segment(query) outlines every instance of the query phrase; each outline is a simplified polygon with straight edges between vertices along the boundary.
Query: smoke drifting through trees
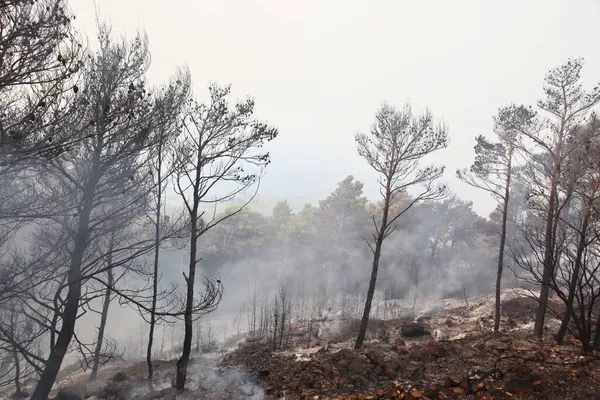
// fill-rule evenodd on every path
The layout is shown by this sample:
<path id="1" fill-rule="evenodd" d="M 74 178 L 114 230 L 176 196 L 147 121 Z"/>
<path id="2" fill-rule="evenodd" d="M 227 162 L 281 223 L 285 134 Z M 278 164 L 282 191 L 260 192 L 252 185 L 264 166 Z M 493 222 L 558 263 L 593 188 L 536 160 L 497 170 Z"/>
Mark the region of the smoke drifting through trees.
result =
<path id="1" fill-rule="evenodd" d="M 377 113 L 371 133 L 356 135 L 358 153 L 380 177 L 381 197 L 372 202 L 363 195 L 363 183 L 348 175 L 324 200 L 297 210 L 284 201 L 275 205 L 270 216 L 252 210 L 260 176 L 271 158 L 261 147 L 278 136 L 278 129 L 255 119 L 252 99 L 230 104 L 230 86 L 210 85 L 206 104 L 192 98 L 189 71 L 179 68 L 164 86 L 152 86 L 145 77 L 151 60 L 144 34 L 137 34 L 132 40 L 118 39 L 106 25 L 100 25 L 96 52 L 82 47 L 70 23 L 72 18 L 62 1 L 36 0 L 31 2 L 5 1 L 0 4 L 0 318 L 0 383 L 21 390 L 21 382 L 30 375 L 39 380 L 31 399 L 46 399 L 68 355 L 76 355 L 93 380 L 103 364 L 126 352 L 129 358 L 146 355 L 149 389 L 153 390 L 153 362 L 159 345 L 161 355 L 179 356 L 174 387 L 185 389 L 195 338 L 196 352 L 213 348 L 230 333 L 249 332 L 252 339 L 266 338 L 274 351 L 289 347 L 297 320 L 309 320 L 306 347 L 319 340 L 313 323 L 341 313 L 362 320 L 355 347 L 366 339 L 369 318 L 398 318 L 424 299 L 461 298 L 496 290 L 495 331 L 501 330 L 500 288 L 510 285 L 540 288 L 534 333 L 543 336 L 549 298 L 556 295 L 566 307 L 556 339 L 560 345 L 569 331 L 579 339 L 585 352 L 600 348 L 600 190 L 600 125 L 594 111 L 600 101 L 600 86 L 584 92 L 580 80 L 582 61 L 575 58 L 548 72 L 538 107 L 511 105 L 500 108 L 494 119 L 496 138 L 477 137 L 473 167 L 458 174 L 464 181 L 496 196 L 499 207 L 487 218 L 476 215 L 471 205 L 437 184 L 444 168 L 423 166 L 429 156 L 448 144 L 447 126 L 435 124 L 432 114 L 413 115 L 410 105 L 398 110 L 386 104 Z M 118 309 L 111 304 L 129 307 L 149 324 L 148 344 L 144 350 L 145 331 L 132 333 L 139 341 L 139 352 L 110 338 L 107 323 Z M 96 315 L 94 337 L 82 337 L 79 320 Z M 520 280 L 502 279 L 507 266 Z M 161 324 L 160 344 L 155 337 Z M 182 333 L 174 324 L 183 321 Z"/>

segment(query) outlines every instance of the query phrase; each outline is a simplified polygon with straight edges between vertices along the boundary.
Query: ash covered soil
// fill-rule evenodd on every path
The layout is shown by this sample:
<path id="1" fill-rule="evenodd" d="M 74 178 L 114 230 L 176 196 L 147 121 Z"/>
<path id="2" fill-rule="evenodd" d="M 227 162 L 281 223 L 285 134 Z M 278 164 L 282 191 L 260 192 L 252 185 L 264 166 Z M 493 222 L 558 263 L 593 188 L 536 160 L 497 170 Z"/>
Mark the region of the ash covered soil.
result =
<path id="1" fill-rule="evenodd" d="M 112 364 L 104 368 L 97 382 L 87 383 L 84 375 L 65 376 L 56 386 L 54 392 L 58 399 L 210 399 L 388 399 L 600 399 L 600 358 L 596 356 L 583 356 L 578 342 L 570 336 L 563 346 L 557 346 L 551 337 L 536 341 L 529 335 L 535 300 L 527 297 L 524 292 L 513 291 L 503 293 L 502 333 L 496 335 L 492 333 L 493 300 L 489 297 L 470 300 L 468 307 L 464 301 L 448 300 L 434 306 L 425 305 L 408 317 L 389 320 L 374 320 L 370 322 L 367 340 L 360 350 L 352 349 L 358 328 L 358 321 L 341 317 L 320 323 L 318 336 L 309 343 L 307 335 L 297 334 L 307 331 L 307 321 L 295 324 L 287 351 L 272 351 L 266 340 L 241 341 L 224 354 L 205 354 L 195 360 L 189 370 L 189 390 L 179 394 L 170 386 L 175 369 L 175 361 L 156 362 L 156 390 L 150 394 L 146 388 L 146 363 L 128 364 Z M 549 316 L 547 326 L 549 333 L 555 332 L 559 321 Z M 553 305 L 555 310 L 561 309 L 558 302 Z"/>

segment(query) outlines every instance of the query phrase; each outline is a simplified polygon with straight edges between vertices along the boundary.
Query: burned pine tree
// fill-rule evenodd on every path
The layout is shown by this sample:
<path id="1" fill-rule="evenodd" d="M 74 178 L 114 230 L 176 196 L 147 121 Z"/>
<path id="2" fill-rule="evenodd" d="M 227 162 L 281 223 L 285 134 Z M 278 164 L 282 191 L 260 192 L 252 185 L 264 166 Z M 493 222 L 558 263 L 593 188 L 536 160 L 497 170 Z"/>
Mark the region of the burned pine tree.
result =
<path id="1" fill-rule="evenodd" d="M 81 139 L 64 153 L 50 161 L 46 166 L 51 185 L 41 192 L 50 198 L 61 197 L 66 202 L 72 202 L 77 213 L 52 219 L 67 234 L 70 248 L 64 283 L 67 292 L 60 310 L 60 330 L 43 369 L 40 380 L 31 399 L 45 399 L 50 391 L 75 332 L 75 324 L 80 308 L 83 280 L 91 278 L 95 273 L 84 269 L 84 263 L 90 256 L 90 245 L 96 237 L 106 234 L 111 221 L 123 221 L 136 214 L 152 187 L 148 167 L 148 149 L 154 145 L 161 131 L 161 125 L 176 115 L 181 104 L 181 90 L 175 82 L 161 93 L 153 93 L 145 86 L 144 75 L 149 65 L 149 54 L 144 36 L 139 35 L 131 42 L 113 40 L 107 27 L 101 27 L 99 37 L 100 47 L 96 55 L 91 55 L 85 69 L 84 79 L 76 101 L 78 106 L 71 116 L 71 129 Z"/>
<path id="2" fill-rule="evenodd" d="M 548 72 L 545 78 L 544 87 L 545 98 L 537 103 L 538 112 L 531 107 L 514 107 L 514 111 L 521 113 L 527 110 L 530 122 L 526 125 L 515 123 L 506 127 L 517 130 L 523 137 L 523 146 L 518 150 L 524 157 L 522 179 L 528 191 L 528 203 L 530 207 L 531 220 L 537 220 L 536 227 L 531 225 L 524 237 L 528 243 L 515 253 L 515 261 L 526 268 L 541 285 L 535 317 L 534 335 L 539 338 L 543 336 L 546 314 L 552 281 L 560 261 L 562 241 L 560 234 L 560 216 L 567 211 L 572 190 L 561 185 L 562 172 L 574 147 L 567 142 L 570 134 L 588 120 L 593 109 L 600 101 L 600 85 L 589 91 L 584 90 L 581 83 L 582 59 L 569 59 L 566 63 Z M 538 275 L 531 265 L 524 253 L 531 253 L 540 263 L 543 272 Z M 506 122 L 513 121 L 520 121 L 519 118 L 507 118 Z"/>
<path id="3" fill-rule="evenodd" d="M 561 215 L 560 222 L 563 230 L 568 232 L 563 253 L 551 283 L 551 287 L 565 304 L 565 310 L 560 327 L 556 335 L 557 343 L 562 345 L 571 320 L 575 326 L 575 333 L 582 345 L 585 352 L 591 351 L 593 344 L 593 332 L 595 328 L 594 312 L 600 299 L 599 272 L 600 262 L 597 251 L 600 244 L 595 229 L 598 225 L 598 205 L 600 201 L 600 164 L 598 157 L 600 150 L 600 124 L 596 121 L 573 131 L 569 138 L 569 145 L 574 147 L 569 153 L 569 157 L 562 171 L 562 180 L 572 191 L 568 212 Z"/>
<path id="4" fill-rule="evenodd" d="M 68 116 L 69 103 L 74 94 L 72 88 L 76 83 L 81 62 L 82 52 L 66 0 L 37 0 L 33 1 L 7 0 L 0 3 L 0 231 L 0 251 L 5 255 L 0 262 L 0 305 L 34 289 L 38 281 L 39 269 L 45 254 L 37 257 L 27 255 L 12 245 L 39 214 L 48 214 L 48 207 L 36 196 L 30 196 L 27 188 L 32 186 L 35 180 L 43 179 L 39 174 L 39 164 L 60 152 L 62 146 L 73 138 L 70 131 L 58 129 Z"/>
<path id="5" fill-rule="evenodd" d="M 153 266 L 151 275 L 152 283 L 152 293 L 151 297 L 148 322 L 149 326 L 148 340 L 146 354 L 146 360 L 148 371 L 148 387 L 150 391 L 154 390 L 153 381 L 154 369 L 152 361 L 152 353 L 156 323 L 159 316 L 158 303 L 164 297 L 165 293 L 159 293 L 160 267 L 160 252 L 165 236 L 174 237 L 185 237 L 189 229 L 187 225 L 188 219 L 184 210 L 180 215 L 169 215 L 165 212 L 166 208 L 166 193 L 170 179 L 174 171 L 173 157 L 174 143 L 180 128 L 184 114 L 183 113 L 173 120 L 170 126 L 166 126 L 151 154 L 151 174 L 154 181 L 154 189 L 151 195 L 152 200 L 149 204 L 148 218 L 154 230 L 154 245 Z M 187 73 L 179 79 L 189 90 L 190 82 L 189 75 Z"/>
<path id="6" fill-rule="evenodd" d="M 398 221 L 413 205 L 421 201 L 439 199 L 445 195 L 445 187 L 436 185 L 435 181 L 443 174 L 444 167 L 430 166 L 422 168 L 420 164 L 423 158 L 447 146 L 447 127 L 440 123 L 436 124 L 433 116 L 428 110 L 422 115 L 414 115 L 409 104 L 399 111 L 388 105 L 384 105 L 377 113 L 376 120 L 369 134 L 357 134 L 356 139 L 359 154 L 379 176 L 380 192 L 382 196 L 381 209 L 381 218 L 378 222 L 373 215 L 374 232 L 371 239 L 365 239 L 373 256 L 371 275 L 358 336 L 355 345 L 356 350 L 361 347 L 365 339 L 373 297 L 375 292 L 380 259 L 384 240 L 396 230 Z M 405 204 L 398 206 L 398 199 L 406 194 L 407 189 L 422 186 L 422 190 Z"/>
<path id="7" fill-rule="evenodd" d="M 200 299 L 196 299 L 195 286 L 198 263 L 198 242 L 201 236 L 218 224 L 242 211 L 244 207 L 240 207 L 233 211 L 222 215 L 216 215 L 216 204 L 231 199 L 256 183 L 260 176 L 255 172 L 246 172 L 248 168 L 265 167 L 270 161 L 269 153 L 257 151 L 265 142 L 273 140 L 277 136 L 278 131 L 264 123 L 252 119 L 254 112 L 254 101 L 249 99 L 230 106 L 227 98 L 230 93 L 230 87 L 220 87 L 212 84 L 209 89 L 211 101 L 207 104 L 190 102 L 182 133 L 177 143 L 173 161 L 175 166 L 174 181 L 177 193 L 181 196 L 189 217 L 190 227 L 189 259 L 188 272 L 183 274 L 186 284 L 184 325 L 185 329 L 182 355 L 177 363 L 176 380 L 175 385 L 178 390 L 184 390 L 192 346 L 194 314 L 199 315 L 214 310 L 220 301 L 222 290 L 221 282 L 205 278 L 204 293 Z M 211 217 L 205 215 L 206 206 L 215 210 Z"/>
<path id="8" fill-rule="evenodd" d="M 81 66 L 83 52 L 72 23 L 73 17 L 70 12 L 67 2 L 63 0 L 7 0 L 0 3 L 0 26 L 2 30 L 0 37 L 0 160 L 1 169 L 21 168 L 24 162 L 34 159 L 50 157 L 61 152 L 64 145 L 76 139 L 67 131 L 56 130 L 57 126 L 62 124 L 67 116 L 64 112 L 65 103 L 77 88 L 77 75 Z"/>
<path id="9" fill-rule="evenodd" d="M 515 116 L 521 119 L 520 124 L 528 124 L 529 113 L 518 113 L 510 107 L 500 111 L 494 119 L 495 127 L 494 132 L 498 140 L 493 143 L 481 135 L 476 138 L 475 153 L 475 161 L 468 170 L 457 170 L 457 177 L 469 185 L 490 193 L 497 201 L 502 213 L 496 282 L 494 328 L 495 333 L 499 332 L 501 306 L 500 297 L 507 233 L 507 222 L 509 206 L 511 182 L 515 151 L 517 146 L 518 135 L 515 129 L 506 127 L 505 118 Z M 514 123 L 511 118 L 509 125 Z"/>

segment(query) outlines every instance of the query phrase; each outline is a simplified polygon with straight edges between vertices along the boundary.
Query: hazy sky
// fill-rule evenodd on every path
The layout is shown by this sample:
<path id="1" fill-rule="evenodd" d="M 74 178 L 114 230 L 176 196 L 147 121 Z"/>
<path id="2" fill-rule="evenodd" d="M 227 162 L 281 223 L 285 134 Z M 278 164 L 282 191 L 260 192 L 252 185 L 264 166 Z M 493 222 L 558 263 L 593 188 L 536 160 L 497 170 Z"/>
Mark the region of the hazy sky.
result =
<path id="1" fill-rule="evenodd" d="M 262 183 L 260 195 L 324 198 L 338 182 L 351 173 L 365 183 L 366 195 L 376 198 L 378 188 L 371 171 L 357 155 L 354 140 L 355 133 L 368 130 L 376 111 L 384 100 L 399 107 L 409 100 L 416 111 L 427 107 L 449 125 L 451 145 L 435 159 L 447 166 L 445 179 L 462 198 L 474 200 L 476 211 L 487 214 L 493 206 L 491 199 L 457 181 L 454 170 L 472 163 L 474 136 L 491 132 L 493 116 L 498 108 L 511 102 L 532 103 L 540 97 L 544 73 L 572 56 L 586 58 L 584 77 L 589 84 L 600 79 L 600 0 L 511 0 L 507 1 L 461 0 L 294 0 L 97 0 L 101 19 L 110 21 L 116 30 L 130 32 L 143 28 L 148 34 L 153 61 L 149 79 L 158 84 L 165 80 L 177 65 L 187 64 L 191 70 L 197 96 L 204 99 L 208 82 L 231 83 L 235 97 L 252 96 L 256 101 L 257 116 L 278 127 L 281 135 L 270 147 L 273 160 Z M 93 0 L 70 0 L 78 27 L 94 36 L 95 16 Z"/>

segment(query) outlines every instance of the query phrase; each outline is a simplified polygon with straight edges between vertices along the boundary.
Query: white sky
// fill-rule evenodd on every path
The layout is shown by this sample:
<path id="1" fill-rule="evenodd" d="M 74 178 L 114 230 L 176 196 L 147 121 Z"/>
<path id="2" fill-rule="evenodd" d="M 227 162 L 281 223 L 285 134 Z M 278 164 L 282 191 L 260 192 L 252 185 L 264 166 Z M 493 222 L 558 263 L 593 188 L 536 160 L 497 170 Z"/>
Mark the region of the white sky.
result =
<path id="1" fill-rule="evenodd" d="M 436 162 L 447 165 L 445 180 L 463 198 L 473 200 L 477 211 L 486 214 L 495 206 L 490 198 L 457 181 L 454 170 L 471 164 L 475 135 L 491 133 L 493 116 L 498 108 L 511 102 L 532 103 L 542 95 L 541 86 L 545 72 L 572 57 L 585 57 L 584 78 L 589 84 L 600 79 L 600 0 L 514 0 L 496 1 L 474 0 L 294 0 L 97 0 L 101 19 L 111 21 L 115 30 L 131 32 L 143 28 L 149 37 L 153 63 L 149 78 L 156 83 L 162 83 L 178 65 L 187 64 L 191 70 L 197 96 L 204 98 L 208 82 L 231 83 L 235 97 L 252 96 L 256 101 L 257 116 L 280 128 L 280 135 L 270 148 L 273 160 L 261 185 L 260 195 L 323 198 L 349 173 L 364 182 L 367 196 L 376 199 L 378 187 L 372 172 L 357 155 L 354 140 L 355 132 L 367 131 L 379 106 L 384 100 L 399 107 L 409 100 L 417 112 L 427 106 L 450 126 L 451 146 L 436 157 Z M 94 37 L 95 17 L 94 0 L 70 0 L 78 26 Z"/>

